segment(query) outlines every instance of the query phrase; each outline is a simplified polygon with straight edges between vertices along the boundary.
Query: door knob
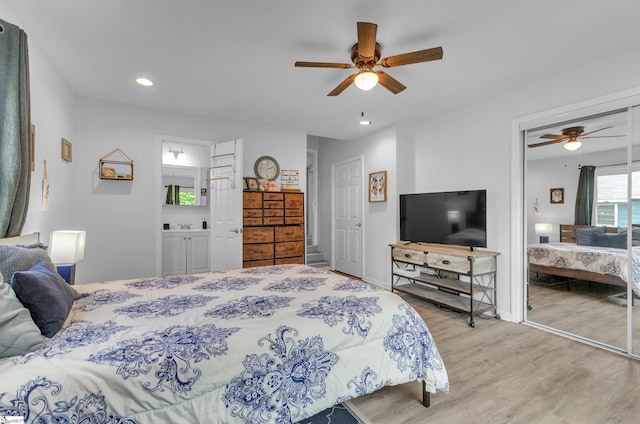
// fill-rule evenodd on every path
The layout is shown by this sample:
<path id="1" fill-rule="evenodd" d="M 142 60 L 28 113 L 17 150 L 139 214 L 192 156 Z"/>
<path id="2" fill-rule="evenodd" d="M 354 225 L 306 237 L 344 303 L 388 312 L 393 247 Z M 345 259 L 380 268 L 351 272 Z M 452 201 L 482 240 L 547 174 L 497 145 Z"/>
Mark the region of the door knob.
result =
<path id="1" fill-rule="evenodd" d="M 240 232 L 239 228 L 235 228 L 228 231 L 233 232 L 237 234 Z"/>
<path id="2" fill-rule="evenodd" d="M 363 226 L 362 225 L 361 223 L 358 223 L 354 226 L 359 227 Z"/>

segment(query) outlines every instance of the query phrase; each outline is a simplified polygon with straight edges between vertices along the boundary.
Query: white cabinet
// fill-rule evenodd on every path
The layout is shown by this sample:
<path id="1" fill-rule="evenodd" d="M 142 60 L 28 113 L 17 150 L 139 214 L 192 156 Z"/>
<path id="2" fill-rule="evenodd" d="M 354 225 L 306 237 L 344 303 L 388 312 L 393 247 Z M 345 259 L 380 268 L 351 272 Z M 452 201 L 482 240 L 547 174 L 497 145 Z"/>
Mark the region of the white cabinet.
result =
<path id="1" fill-rule="evenodd" d="M 209 231 L 186 231 L 182 232 L 174 231 L 163 232 L 162 239 L 162 276 L 207 272 L 210 270 L 209 263 L 210 250 L 209 237 Z"/>

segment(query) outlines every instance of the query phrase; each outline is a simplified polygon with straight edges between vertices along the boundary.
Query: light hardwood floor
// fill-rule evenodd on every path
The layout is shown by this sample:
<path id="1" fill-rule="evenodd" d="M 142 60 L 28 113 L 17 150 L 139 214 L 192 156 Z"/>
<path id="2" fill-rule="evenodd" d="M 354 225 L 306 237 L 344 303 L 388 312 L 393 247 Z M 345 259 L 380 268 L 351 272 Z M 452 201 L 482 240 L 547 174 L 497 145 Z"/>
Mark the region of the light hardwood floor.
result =
<path id="1" fill-rule="evenodd" d="M 434 424 L 505 423 L 540 423 L 565 424 L 640 423 L 640 362 L 629 358 L 555 335 L 526 325 L 491 319 L 477 319 L 475 329 L 467 326 L 467 316 L 440 308 L 409 296 L 403 296 L 426 321 L 447 368 L 451 390 L 449 394 L 439 393 L 431 395 L 431 408 L 424 408 L 421 403 L 421 385 L 417 382 L 382 389 L 378 392 L 355 399 L 353 403 L 375 424 L 426 423 Z"/>

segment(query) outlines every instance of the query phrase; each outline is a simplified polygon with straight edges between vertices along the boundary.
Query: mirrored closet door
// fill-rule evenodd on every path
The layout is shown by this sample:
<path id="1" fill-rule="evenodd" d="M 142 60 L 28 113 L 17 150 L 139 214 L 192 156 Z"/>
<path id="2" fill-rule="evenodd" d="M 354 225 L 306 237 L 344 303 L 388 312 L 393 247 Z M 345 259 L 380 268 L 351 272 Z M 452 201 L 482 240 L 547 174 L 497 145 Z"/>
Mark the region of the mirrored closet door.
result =
<path id="1" fill-rule="evenodd" d="M 525 153 L 525 263 L 528 267 L 528 279 L 525 283 L 526 301 L 526 321 L 572 337 L 577 337 L 613 350 L 640 353 L 640 321 L 637 325 L 633 322 L 640 319 L 640 298 L 633 300 L 640 292 L 640 262 L 634 266 L 633 255 L 635 249 L 640 256 L 640 145 L 636 148 L 638 130 L 633 130 L 639 121 L 637 108 L 624 108 L 543 125 L 524 131 Z"/>

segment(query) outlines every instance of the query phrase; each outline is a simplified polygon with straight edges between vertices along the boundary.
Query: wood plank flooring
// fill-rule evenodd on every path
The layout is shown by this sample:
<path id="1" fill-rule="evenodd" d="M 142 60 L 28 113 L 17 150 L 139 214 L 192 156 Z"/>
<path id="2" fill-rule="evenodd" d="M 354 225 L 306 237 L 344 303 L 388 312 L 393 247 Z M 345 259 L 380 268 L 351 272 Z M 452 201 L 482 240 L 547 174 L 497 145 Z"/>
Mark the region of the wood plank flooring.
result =
<path id="1" fill-rule="evenodd" d="M 385 388 L 375 393 L 352 400 L 370 421 L 377 424 L 424 423 L 434 424 L 535 423 L 569 424 L 632 423 L 640 422 L 640 361 L 555 335 L 529 326 L 492 319 L 477 319 L 475 328 L 468 327 L 466 315 L 442 309 L 419 299 L 404 295 L 405 299 L 417 310 L 427 323 L 447 368 L 451 390 L 449 394 L 439 393 L 431 395 L 431 408 L 424 408 L 421 403 L 421 384 L 416 382 Z"/>

